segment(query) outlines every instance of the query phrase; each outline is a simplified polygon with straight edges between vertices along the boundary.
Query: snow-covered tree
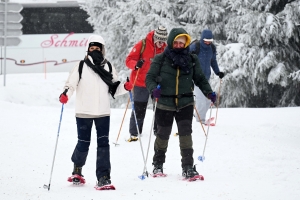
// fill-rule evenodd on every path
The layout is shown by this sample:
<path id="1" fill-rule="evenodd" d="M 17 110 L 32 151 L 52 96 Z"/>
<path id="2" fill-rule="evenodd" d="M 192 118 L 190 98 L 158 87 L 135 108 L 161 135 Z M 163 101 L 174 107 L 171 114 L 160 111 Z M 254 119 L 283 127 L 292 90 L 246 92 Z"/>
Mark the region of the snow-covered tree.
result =
<path id="1" fill-rule="evenodd" d="M 298 78 L 300 73 L 295 73 L 300 70 L 300 29 L 299 25 L 300 21 L 300 1 L 287 1 L 273 0 L 269 1 L 261 0 L 229 0 L 227 8 L 230 12 L 228 19 L 225 26 L 225 31 L 227 38 L 227 43 L 240 43 L 238 52 L 234 48 L 238 45 L 227 44 L 226 48 L 219 48 L 220 58 L 218 62 L 225 66 L 227 74 L 222 92 L 223 94 L 223 106 L 246 106 L 250 107 L 291 106 L 300 105 L 300 95 L 299 90 L 300 84 Z"/>
<path id="2" fill-rule="evenodd" d="M 221 106 L 249 107 L 291 106 L 300 105 L 299 81 L 300 45 L 299 39 L 300 33 L 300 0 L 169 0 L 164 1 L 158 0 L 123 0 L 119 1 L 113 0 L 87 0 L 83 7 L 91 17 L 87 20 L 93 25 L 96 33 L 101 34 L 106 40 L 108 51 L 107 57 L 117 68 L 122 80 L 126 79 L 130 72 L 125 65 L 125 59 L 131 47 L 138 41 L 144 38 L 149 31 L 163 24 L 169 30 L 175 27 L 184 27 L 194 39 L 199 39 L 202 29 L 209 28 L 214 32 L 218 53 L 218 60 L 220 68 L 225 71 L 226 75 L 222 83 L 222 97 Z M 211 82 L 216 91 L 219 87 L 219 79 L 214 75 Z M 117 104 L 123 103 L 125 105 L 127 97 L 116 100 Z"/>
<path id="3" fill-rule="evenodd" d="M 111 0 L 87 0 L 85 4 L 82 7 L 90 16 L 88 20 L 90 24 L 94 26 L 95 33 L 102 35 L 106 41 L 107 53 L 108 58 L 116 67 L 122 80 L 124 81 L 130 72 L 125 65 L 125 59 L 130 49 L 136 42 L 146 37 L 147 33 L 161 25 L 165 26 L 169 30 L 175 27 L 182 26 L 195 38 L 200 38 L 200 31 L 204 28 L 214 28 L 220 31 L 221 29 L 218 24 L 220 18 L 220 13 L 224 12 L 224 10 L 221 6 L 210 4 L 209 0 L 194 1 L 180 0 L 170 0 L 166 1 L 154 0 L 149 1 L 143 0 L 125 0 L 121 1 Z M 125 105 L 127 97 L 123 97 L 114 101 L 114 104 L 120 104 Z M 208 27 L 206 22 L 210 22 L 212 26 Z M 205 17 L 200 13 L 205 11 Z M 207 20 L 207 18 L 212 18 L 211 20 Z M 212 14 L 211 10 L 215 11 Z"/>

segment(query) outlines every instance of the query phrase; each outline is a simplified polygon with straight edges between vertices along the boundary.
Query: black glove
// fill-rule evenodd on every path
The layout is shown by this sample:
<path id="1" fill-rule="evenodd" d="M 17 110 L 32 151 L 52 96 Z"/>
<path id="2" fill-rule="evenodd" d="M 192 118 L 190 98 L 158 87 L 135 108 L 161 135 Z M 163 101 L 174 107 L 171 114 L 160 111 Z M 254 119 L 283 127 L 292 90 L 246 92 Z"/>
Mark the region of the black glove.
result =
<path id="1" fill-rule="evenodd" d="M 218 75 L 220 79 L 221 79 L 226 75 L 222 72 L 218 72 L 217 75 Z"/>
<path id="2" fill-rule="evenodd" d="M 140 59 L 142 60 L 139 60 L 136 64 L 136 69 L 138 69 L 142 67 L 144 63 L 144 60 Z"/>

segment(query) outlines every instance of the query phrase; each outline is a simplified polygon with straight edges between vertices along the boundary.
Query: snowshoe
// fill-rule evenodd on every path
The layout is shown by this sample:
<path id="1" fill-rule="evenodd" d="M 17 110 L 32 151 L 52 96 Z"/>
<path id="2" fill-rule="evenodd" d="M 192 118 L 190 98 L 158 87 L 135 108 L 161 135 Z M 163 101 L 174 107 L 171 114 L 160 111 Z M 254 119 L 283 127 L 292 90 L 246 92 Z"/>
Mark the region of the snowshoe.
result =
<path id="1" fill-rule="evenodd" d="M 150 175 L 155 178 L 156 177 L 166 177 L 167 175 L 163 173 L 163 164 L 154 164 L 153 174 Z"/>
<path id="2" fill-rule="evenodd" d="M 202 175 L 198 175 L 200 174 L 196 171 L 196 167 L 194 164 L 194 167 L 190 165 L 186 165 L 188 166 L 184 166 L 182 171 L 182 175 L 185 179 L 183 180 L 193 181 L 200 180 L 204 180 L 204 177 Z"/>
<path id="3" fill-rule="evenodd" d="M 108 176 L 104 176 L 99 179 L 98 180 L 97 185 L 95 187 L 96 190 L 115 190 L 115 188 L 111 183 L 111 181 L 109 177 Z"/>
<path id="4" fill-rule="evenodd" d="M 84 177 L 76 174 L 73 175 L 69 177 L 68 176 L 68 181 L 71 182 L 73 182 L 74 185 L 86 184 L 84 183 L 86 182 L 84 178 L 82 178 Z"/>
<path id="5" fill-rule="evenodd" d="M 207 125 L 211 126 L 215 126 L 215 123 L 213 122 L 215 118 L 213 117 L 211 118 L 206 120 L 205 123 L 202 123 L 206 126 L 209 126 Z"/>
<path id="6" fill-rule="evenodd" d="M 74 163 L 74 170 L 73 168 L 72 176 L 68 177 L 68 181 L 71 182 L 73 182 L 74 185 L 78 185 L 83 184 L 85 183 L 85 179 L 83 178 L 84 176 L 82 174 L 82 167 L 76 166 Z"/>

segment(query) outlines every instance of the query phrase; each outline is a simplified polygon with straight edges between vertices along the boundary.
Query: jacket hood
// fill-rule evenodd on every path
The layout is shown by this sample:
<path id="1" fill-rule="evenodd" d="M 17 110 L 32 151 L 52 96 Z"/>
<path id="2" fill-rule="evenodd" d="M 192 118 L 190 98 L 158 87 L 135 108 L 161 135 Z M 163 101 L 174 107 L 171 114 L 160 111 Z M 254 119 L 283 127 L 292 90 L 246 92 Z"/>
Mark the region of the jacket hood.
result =
<path id="1" fill-rule="evenodd" d="M 182 28 L 173 28 L 170 32 L 168 37 L 167 42 L 168 47 L 172 49 L 173 47 L 173 43 L 176 38 L 180 36 L 186 36 L 187 42 L 186 40 L 185 49 L 188 45 L 189 47 L 190 41 L 191 43 L 191 38 L 189 34 Z"/>
<path id="2" fill-rule="evenodd" d="M 97 35 L 91 35 L 88 40 L 86 48 L 86 56 L 88 51 L 89 45 L 91 42 L 97 42 L 102 44 L 102 52 L 104 59 L 105 57 L 105 42 L 103 38 L 101 37 L 103 36 Z"/>
<path id="3" fill-rule="evenodd" d="M 213 34 L 211 30 L 206 29 L 202 31 L 201 36 L 201 40 L 206 39 L 213 39 Z"/>
<path id="4" fill-rule="evenodd" d="M 154 31 L 155 30 L 151 31 L 147 34 L 146 39 L 150 41 L 151 44 L 154 44 L 153 34 L 154 36 Z"/>

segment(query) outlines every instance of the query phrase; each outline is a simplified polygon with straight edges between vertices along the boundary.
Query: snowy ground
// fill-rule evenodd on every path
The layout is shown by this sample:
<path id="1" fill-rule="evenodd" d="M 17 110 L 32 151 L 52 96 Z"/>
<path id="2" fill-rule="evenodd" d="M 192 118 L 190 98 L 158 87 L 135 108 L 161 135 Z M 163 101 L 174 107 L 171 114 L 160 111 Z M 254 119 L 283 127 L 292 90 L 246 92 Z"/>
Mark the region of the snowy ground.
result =
<path id="1" fill-rule="evenodd" d="M 269 200 L 300 200 L 300 140 L 299 107 L 283 108 L 262 108 L 258 109 L 238 108 L 221 108 L 218 112 L 217 126 L 210 128 L 204 162 L 197 161 L 197 157 L 202 155 L 205 139 L 201 126 L 194 121 L 193 128 L 194 147 L 195 151 L 194 156 L 198 172 L 206 177 L 204 181 L 190 182 L 183 181 L 181 176 L 180 157 L 178 138 L 172 135 L 170 139 L 164 171 L 169 175 L 165 178 L 148 178 L 142 181 L 138 177 L 143 172 L 143 160 L 139 142 L 129 144 L 123 139 L 128 136 L 129 109 L 127 112 L 119 140 L 119 146 L 114 146 L 125 109 L 112 109 L 110 138 L 112 171 L 112 183 L 116 186 L 116 191 L 97 191 L 93 188 L 96 181 L 95 172 L 96 146 L 95 133 L 93 129 L 93 138 L 87 163 L 83 170 L 87 183 L 82 186 L 74 186 L 67 181 L 67 177 L 71 174 L 73 165 L 70 158 L 77 139 L 74 112 L 74 98 L 64 108 L 50 192 L 42 187 L 49 182 L 55 144 L 57 136 L 61 105 L 58 101 L 58 97 L 61 92 L 68 73 L 47 74 L 46 80 L 43 74 L 22 74 L 6 76 L 6 86 L 3 88 L 3 75 L 0 76 L 0 131 L 1 141 L 0 150 L 1 154 L 0 199 L 6 200 L 59 199 L 120 199 L 124 200 L 141 199 L 181 199 L 238 200 L 242 199 Z M 145 153 L 147 150 L 153 112 L 148 109 L 142 140 Z M 152 171 L 151 160 L 153 154 L 153 146 L 154 136 L 152 136 L 148 162 L 147 163 L 148 171 Z M 216 109 L 212 110 L 212 116 L 216 115 Z M 172 133 L 176 132 L 175 125 Z"/>

